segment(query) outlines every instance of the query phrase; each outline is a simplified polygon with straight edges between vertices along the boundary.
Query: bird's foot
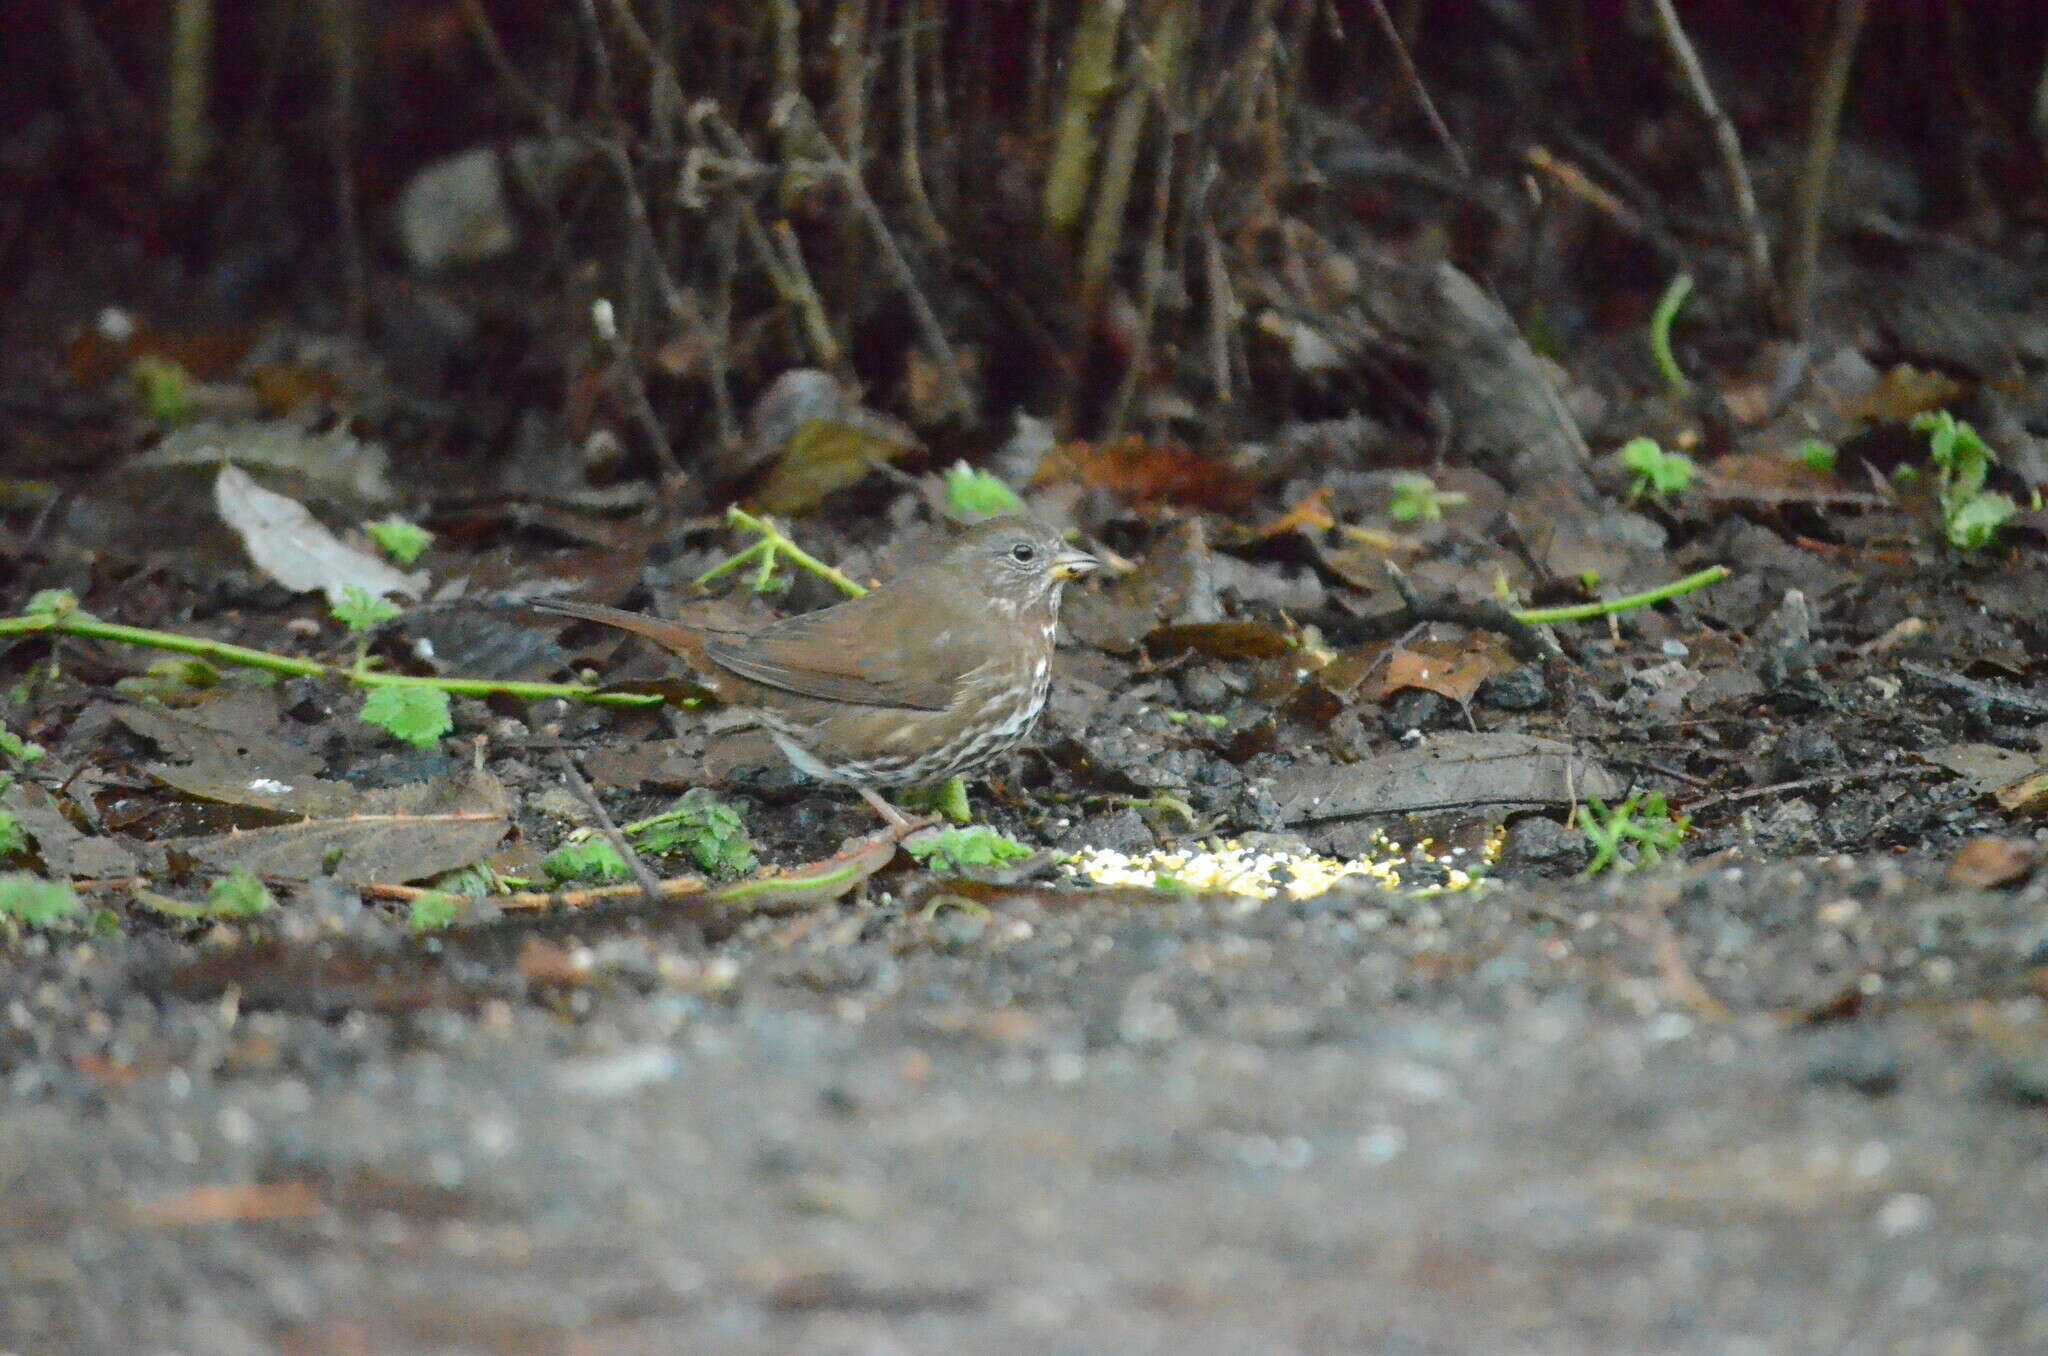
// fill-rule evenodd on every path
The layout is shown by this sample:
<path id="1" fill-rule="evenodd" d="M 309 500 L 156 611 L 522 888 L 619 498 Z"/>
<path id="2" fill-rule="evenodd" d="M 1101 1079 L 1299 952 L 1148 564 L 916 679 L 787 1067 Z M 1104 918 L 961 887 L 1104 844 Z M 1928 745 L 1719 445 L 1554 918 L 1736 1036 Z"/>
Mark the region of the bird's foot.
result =
<path id="1" fill-rule="evenodd" d="M 899 841 L 918 830 L 940 823 L 940 816 L 909 817 L 871 788 L 863 786 L 858 788 L 859 794 L 887 823 L 893 836 Z"/>

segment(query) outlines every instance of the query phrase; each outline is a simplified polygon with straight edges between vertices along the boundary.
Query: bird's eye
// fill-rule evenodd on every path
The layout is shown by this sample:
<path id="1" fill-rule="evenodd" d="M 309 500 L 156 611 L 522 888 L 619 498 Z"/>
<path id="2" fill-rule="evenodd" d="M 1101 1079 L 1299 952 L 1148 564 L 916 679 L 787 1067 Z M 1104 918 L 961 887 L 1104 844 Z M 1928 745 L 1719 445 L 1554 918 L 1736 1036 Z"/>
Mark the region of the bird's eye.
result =
<path id="1" fill-rule="evenodd" d="M 1018 562 L 1028 564 L 1036 558 L 1036 550 L 1031 544 L 1020 542 L 1013 546 L 1010 553 L 1011 557 Z"/>

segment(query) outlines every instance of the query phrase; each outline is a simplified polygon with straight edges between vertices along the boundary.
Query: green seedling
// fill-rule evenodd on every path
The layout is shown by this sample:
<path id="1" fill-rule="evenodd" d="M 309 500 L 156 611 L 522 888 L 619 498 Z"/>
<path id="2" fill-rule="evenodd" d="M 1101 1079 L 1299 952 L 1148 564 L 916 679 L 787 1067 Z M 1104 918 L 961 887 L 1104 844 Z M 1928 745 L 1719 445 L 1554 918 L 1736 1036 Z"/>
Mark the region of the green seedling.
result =
<path id="1" fill-rule="evenodd" d="M 373 595 L 358 586 L 344 589 L 341 599 L 331 605 L 330 615 L 341 623 L 353 634 L 360 636 L 401 615 L 402 609 L 388 600 Z"/>
<path id="2" fill-rule="evenodd" d="M 28 872 L 0 873 L 0 920 L 14 926 L 45 927 L 77 915 L 83 908 L 71 886 L 65 882 L 45 880 Z"/>
<path id="3" fill-rule="evenodd" d="M 1832 445 L 1816 438 L 1809 438 L 1801 441 L 1794 447 L 1794 455 L 1807 467 L 1820 473 L 1831 474 L 1835 471 L 1838 460 L 1838 450 Z"/>
<path id="4" fill-rule="evenodd" d="M 1012 489 L 999 478 L 959 461 L 944 473 L 943 481 L 948 515 L 961 523 L 971 523 L 1008 513 L 1019 512 L 1023 503 Z"/>
<path id="5" fill-rule="evenodd" d="M 395 517 L 363 524 L 363 530 L 385 554 L 402 565 L 412 565 L 434 540 L 433 533 L 412 523 Z"/>
<path id="6" fill-rule="evenodd" d="M 732 878 L 752 872 L 759 865 L 740 812 L 704 788 L 694 788 L 663 814 L 625 826 L 621 829 L 638 850 L 655 856 L 683 850 L 706 875 Z"/>
<path id="7" fill-rule="evenodd" d="M 444 930 L 452 925 L 471 901 L 467 896 L 440 890 L 431 890 L 414 898 L 408 908 L 408 925 L 414 933 L 423 933 Z"/>
<path id="8" fill-rule="evenodd" d="M 622 857 L 605 837 L 587 829 L 574 831 L 560 846 L 543 860 L 542 868 L 549 880 L 557 885 L 578 881 L 606 884 L 622 882 L 630 878 L 631 872 Z"/>
<path id="9" fill-rule="evenodd" d="M 897 799 L 906 808 L 935 811 L 957 825 L 965 825 L 971 821 L 972 816 L 964 779 L 956 776 L 934 786 L 912 788 L 900 794 Z"/>
<path id="10" fill-rule="evenodd" d="M 149 418 L 166 427 L 181 424 L 191 418 L 195 408 L 195 384 L 189 373 L 175 361 L 154 355 L 145 355 L 134 360 L 129 369 L 129 376 Z"/>
<path id="11" fill-rule="evenodd" d="M 34 763 L 44 757 L 46 751 L 40 745 L 24 740 L 0 723 L 0 756 L 24 764 Z"/>
<path id="12" fill-rule="evenodd" d="M 0 858 L 15 856 L 26 851 L 29 845 L 28 837 L 17 815 L 10 811 L 0 810 Z M 0 792 L 4 792 L 7 782 L 0 780 Z"/>
<path id="13" fill-rule="evenodd" d="M 1661 501 L 1667 495 L 1682 492 L 1690 486 L 1696 473 L 1696 466 L 1686 454 L 1665 451 L 1654 438 L 1638 437 L 1627 442 L 1617 453 L 1622 464 L 1633 476 L 1628 496 L 1631 502 L 1646 495 Z"/>
<path id="14" fill-rule="evenodd" d="M 1580 829 L 1593 852 L 1581 878 L 1589 878 L 1611 869 L 1623 871 L 1654 866 L 1668 853 L 1674 852 L 1690 829 L 1690 816 L 1672 816 L 1661 792 L 1632 795 L 1611 810 L 1598 798 L 1589 798 L 1579 813 Z M 1623 848 L 1631 845 L 1635 848 L 1634 861 L 1622 856 Z"/>
<path id="15" fill-rule="evenodd" d="M 29 598 L 24 608 L 24 615 L 35 617 L 61 617 L 79 613 L 76 595 L 65 589 L 45 589 L 38 591 Z"/>
<path id="16" fill-rule="evenodd" d="M 1396 523 L 1440 522 L 1446 509 L 1458 507 L 1470 501 L 1470 496 L 1463 492 L 1440 490 L 1430 477 L 1412 472 L 1396 476 L 1392 481 L 1389 515 Z"/>
<path id="17" fill-rule="evenodd" d="M 217 918 L 246 918 L 256 916 L 275 907 L 275 900 L 262 881 L 245 869 L 239 868 L 230 874 L 213 882 L 208 892 L 208 913 Z"/>
<path id="18" fill-rule="evenodd" d="M 1969 423 L 1958 421 L 1946 410 L 1916 417 L 1911 427 L 1929 437 L 1929 457 L 1935 468 L 1938 500 L 1946 539 L 1958 551 L 1977 550 L 1993 544 L 2000 528 L 2018 513 L 2018 505 L 2006 494 L 1984 489 L 1991 466 L 1997 463 L 1996 455 Z"/>
<path id="19" fill-rule="evenodd" d="M 975 869 L 998 869 L 1030 857 L 1033 849 L 986 826 L 972 826 L 965 828 L 944 830 L 928 840 L 906 842 L 905 848 L 914 859 L 936 874 L 949 875 Z"/>
<path id="20" fill-rule="evenodd" d="M 382 686 L 372 690 L 361 707 L 360 717 L 364 722 L 387 732 L 400 741 L 421 749 L 432 748 L 440 738 L 454 730 L 448 693 L 439 689 L 405 686 Z"/>

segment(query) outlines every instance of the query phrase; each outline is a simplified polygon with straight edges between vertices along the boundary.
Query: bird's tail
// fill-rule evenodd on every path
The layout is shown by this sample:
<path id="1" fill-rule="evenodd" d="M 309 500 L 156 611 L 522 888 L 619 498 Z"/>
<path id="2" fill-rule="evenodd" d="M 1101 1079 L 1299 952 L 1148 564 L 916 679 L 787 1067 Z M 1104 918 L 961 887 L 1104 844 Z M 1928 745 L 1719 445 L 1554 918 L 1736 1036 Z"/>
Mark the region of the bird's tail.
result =
<path id="1" fill-rule="evenodd" d="M 705 634 L 698 628 L 660 618 L 638 614 L 607 606 L 567 599 L 532 599 L 528 604 L 537 610 L 607 625 L 641 636 L 680 656 L 691 658 L 701 653 Z"/>

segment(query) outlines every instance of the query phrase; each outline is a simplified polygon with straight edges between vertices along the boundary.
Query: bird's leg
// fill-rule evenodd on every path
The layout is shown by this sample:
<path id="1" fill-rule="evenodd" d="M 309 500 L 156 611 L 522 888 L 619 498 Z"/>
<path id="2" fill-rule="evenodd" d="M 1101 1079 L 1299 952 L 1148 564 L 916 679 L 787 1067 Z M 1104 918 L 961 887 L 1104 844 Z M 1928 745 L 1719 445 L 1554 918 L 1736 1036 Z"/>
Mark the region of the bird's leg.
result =
<path id="1" fill-rule="evenodd" d="M 926 827 L 935 821 L 929 818 L 913 819 L 909 818 L 870 787 L 861 786 L 856 789 L 866 802 L 885 820 L 899 839 L 920 828 Z"/>

